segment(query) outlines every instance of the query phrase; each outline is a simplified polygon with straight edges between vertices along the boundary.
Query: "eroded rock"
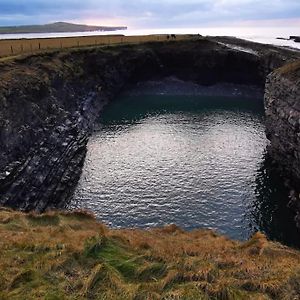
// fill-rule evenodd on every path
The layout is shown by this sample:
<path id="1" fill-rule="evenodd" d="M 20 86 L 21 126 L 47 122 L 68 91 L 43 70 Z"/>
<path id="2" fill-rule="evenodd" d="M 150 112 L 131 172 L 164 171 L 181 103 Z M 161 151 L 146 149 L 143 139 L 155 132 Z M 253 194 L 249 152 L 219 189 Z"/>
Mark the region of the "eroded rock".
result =
<path id="1" fill-rule="evenodd" d="M 226 46 L 221 39 L 203 39 L 194 41 L 153 43 L 139 45 L 71 50 L 35 55 L 0 64 L 0 204 L 26 210 L 36 210 L 41 211 L 51 207 L 63 207 L 72 193 L 80 176 L 86 152 L 86 146 L 96 118 L 104 105 L 111 100 L 129 83 L 152 78 L 172 76 L 206 85 L 222 82 L 249 84 L 263 87 L 267 74 L 275 68 L 297 58 L 298 54 L 284 49 L 247 42 L 235 39 L 226 40 Z M 280 129 L 268 130 L 275 152 L 286 153 L 286 161 L 296 159 L 287 164 L 298 177 L 299 149 L 295 146 L 299 141 L 299 117 L 297 113 L 299 104 L 295 99 L 299 93 L 282 78 L 275 74 L 269 78 L 266 106 L 269 126 L 277 126 L 276 119 L 279 115 Z M 287 100 L 286 104 L 281 103 L 278 99 L 282 97 Z M 282 85 L 283 89 L 276 89 L 277 84 Z M 283 142 L 277 135 L 284 136 Z"/>

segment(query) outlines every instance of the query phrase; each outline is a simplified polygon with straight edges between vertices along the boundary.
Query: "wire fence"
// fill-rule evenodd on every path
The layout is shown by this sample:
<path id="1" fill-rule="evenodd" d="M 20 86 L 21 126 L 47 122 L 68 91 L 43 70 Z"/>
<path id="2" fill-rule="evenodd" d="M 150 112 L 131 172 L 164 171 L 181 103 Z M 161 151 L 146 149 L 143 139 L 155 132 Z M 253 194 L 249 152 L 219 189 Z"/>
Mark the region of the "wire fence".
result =
<path id="1" fill-rule="evenodd" d="M 135 36 L 111 35 L 104 35 L 102 36 L 93 36 L 75 37 L 53 38 L 24 39 L 6 40 L 0 40 L 0 57 L 14 56 L 22 54 L 34 53 L 51 49 L 61 49 L 78 47 L 93 46 L 98 46 L 118 44 L 142 43 L 149 42 L 175 40 L 182 40 L 191 37 L 187 35 L 157 35 Z"/>

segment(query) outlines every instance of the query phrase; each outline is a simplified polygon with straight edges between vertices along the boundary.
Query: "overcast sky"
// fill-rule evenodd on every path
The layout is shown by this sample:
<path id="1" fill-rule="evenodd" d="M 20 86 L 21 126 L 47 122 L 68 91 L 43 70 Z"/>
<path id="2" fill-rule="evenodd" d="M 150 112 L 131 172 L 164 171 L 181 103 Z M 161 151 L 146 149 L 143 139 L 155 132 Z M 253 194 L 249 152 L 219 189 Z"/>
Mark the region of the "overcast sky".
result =
<path id="1" fill-rule="evenodd" d="M 242 24 L 262 24 L 266 26 L 272 25 L 287 26 L 296 24 L 300 25 L 300 0 L 138 0 L 53 0 L 49 1 L 37 0 L 0 0 L 0 25 L 39 24 L 58 21 L 66 21 L 104 25 L 126 25 L 132 28 L 184 27 L 216 26 Z"/>

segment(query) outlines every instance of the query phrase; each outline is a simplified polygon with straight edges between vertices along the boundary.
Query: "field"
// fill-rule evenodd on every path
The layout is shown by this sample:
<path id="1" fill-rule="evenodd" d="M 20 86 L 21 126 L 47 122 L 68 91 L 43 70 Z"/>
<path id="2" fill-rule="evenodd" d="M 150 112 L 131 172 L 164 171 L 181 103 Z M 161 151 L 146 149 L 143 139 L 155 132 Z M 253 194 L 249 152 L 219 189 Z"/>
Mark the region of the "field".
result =
<path id="1" fill-rule="evenodd" d="M 247 299 L 300 299 L 300 252 L 267 240 L 264 235 L 258 233 L 246 242 L 233 241 L 212 231 L 206 230 L 184 231 L 174 225 L 167 226 L 161 229 L 141 230 L 113 230 L 96 221 L 91 214 L 84 212 L 51 212 L 41 215 L 31 213 L 25 214 L 7 209 L 0 209 L 0 299 L 45 299 L 49 300 L 74 299 L 148 300 L 161 299 L 169 300 L 216 299 L 224 300 Z"/>
<path id="2" fill-rule="evenodd" d="M 28 54 L 32 53 L 41 52 L 51 49 L 60 49 L 76 47 L 108 45 L 138 43 L 159 41 L 163 41 L 172 40 L 171 36 L 163 35 L 132 36 L 114 35 L 105 35 L 103 36 L 92 36 L 76 37 L 54 38 L 25 39 L 7 40 L 0 40 L 0 57 L 15 56 L 22 54 Z M 177 35 L 175 40 L 180 40 L 190 38 L 190 36 L 186 35 Z"/>

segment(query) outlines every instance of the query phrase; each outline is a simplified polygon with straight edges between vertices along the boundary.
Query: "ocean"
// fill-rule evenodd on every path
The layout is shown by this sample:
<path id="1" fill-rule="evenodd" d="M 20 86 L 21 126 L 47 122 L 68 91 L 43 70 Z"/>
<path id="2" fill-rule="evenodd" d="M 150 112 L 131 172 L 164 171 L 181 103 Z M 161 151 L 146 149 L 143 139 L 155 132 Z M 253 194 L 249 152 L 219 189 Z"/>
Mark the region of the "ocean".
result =
<path id="1" fill-rule="evenodd" d="M 32 38 L 39 38 L 60 37 L 83 36 L 108 35 L 109 34 L 121 34 L 129 36 L 134 35 L 166 34 L 200 34 L 206 36 L 232 36 L 256 42 L 267 44 L 290 47 L 300 49 L 300 43 L 296 43 L 291 40 L 283 40 L 277 39 L 278 37 L 285 38 L 289 38 L 289 36 L 300 36 L 300 27 L 201 27 L 197 28 L 174 28 L 152 29 L 134 29 L 106 32 L 97 31 L 89 32 L 56 33 L 26 34 L 0 34 L 0 39 L 19 39 L 23 38 L 27 39 Z"/>

